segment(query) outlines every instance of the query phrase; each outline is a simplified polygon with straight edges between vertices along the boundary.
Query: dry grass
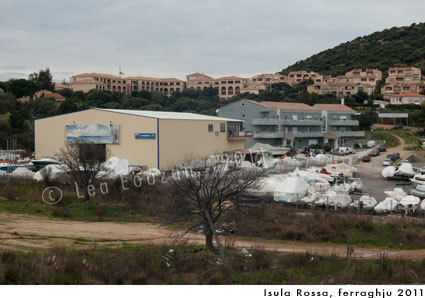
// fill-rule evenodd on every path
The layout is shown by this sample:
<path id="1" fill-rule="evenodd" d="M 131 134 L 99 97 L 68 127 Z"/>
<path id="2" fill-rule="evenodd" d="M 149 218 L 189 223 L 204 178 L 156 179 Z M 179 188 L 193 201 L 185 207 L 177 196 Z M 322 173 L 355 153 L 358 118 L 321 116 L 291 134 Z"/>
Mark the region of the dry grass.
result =
<path id="1" fill-rule="evenodd" d="M 2 254 L 0 260 L 0 284 L 345 284 L 404 284 L 425 282 L 425 262 L 415 262 L 383 258 L 376 260 L 353 260 L 349 263 L 343 258 L 332 256 L 325 257 L 306 254 L 292 254 L 282 255 L 253 250 L 251 258 L 229 249 L 226 252 L 229 263 L 228 267 L 217 263 L 217 256 L 196 247 L 181 246 L 173 248 L 174 252 L 170 252 L 170 247 L 157 247 L 143 246 L 141 247 L 125 247 L 120 249 L 68 251 L 60 248 L 44 253 L 35 253 L 25 254 L 9 252 Z"/>

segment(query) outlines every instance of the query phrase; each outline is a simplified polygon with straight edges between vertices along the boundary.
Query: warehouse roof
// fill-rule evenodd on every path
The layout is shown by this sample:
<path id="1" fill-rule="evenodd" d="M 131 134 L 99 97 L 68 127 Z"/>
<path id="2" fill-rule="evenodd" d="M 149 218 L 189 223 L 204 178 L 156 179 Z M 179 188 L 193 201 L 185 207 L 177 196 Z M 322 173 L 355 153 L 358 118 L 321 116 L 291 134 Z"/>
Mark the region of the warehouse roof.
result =
<path id="1" fill-rule="evenodd" d="M 243 120 L 219 117 L 199 114 L 192 113 L 174 112 L 154 111 L 136 110 L 114 109 L 110 109 L 94 108 L 94 110 L 98 110 L 103 111 L 118 113 L 130 115 L 146 117 L 162 119 L 189 120 L 197 120 L 222 121 L 226 121 L 243 122 Z"/>

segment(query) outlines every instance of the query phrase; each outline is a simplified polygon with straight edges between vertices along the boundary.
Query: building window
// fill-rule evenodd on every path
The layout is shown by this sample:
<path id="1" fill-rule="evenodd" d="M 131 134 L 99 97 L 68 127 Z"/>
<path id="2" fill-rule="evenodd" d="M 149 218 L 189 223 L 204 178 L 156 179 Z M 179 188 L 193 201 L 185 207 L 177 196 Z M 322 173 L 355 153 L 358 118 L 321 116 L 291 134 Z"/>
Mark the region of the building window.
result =
<path id="1" fill-rule="evenodd" d="M 226 132 L 226 124 L 224 123 L 220 123 L 220 132 L 222 133 Z"/>
<path id="2" fill-rule="evenodd" d="M 208 130 L 209 132 L 213 132 L 214 128 L 213 129 L 213 124 L 208 124 Z"/>

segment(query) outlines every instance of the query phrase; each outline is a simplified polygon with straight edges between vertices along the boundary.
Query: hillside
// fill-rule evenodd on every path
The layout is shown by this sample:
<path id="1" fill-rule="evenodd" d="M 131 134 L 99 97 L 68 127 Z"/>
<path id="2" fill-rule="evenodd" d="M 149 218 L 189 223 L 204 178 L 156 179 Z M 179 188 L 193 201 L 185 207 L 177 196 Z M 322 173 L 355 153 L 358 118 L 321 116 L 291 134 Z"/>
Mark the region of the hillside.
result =
<path id="1" fill-rule="evenodd" d="M 328 75 L 340 75 L 354 68 L 377 68 L 385 72 L 390 66 L 415 66 L 425 70 L 425 22 L 404 27 L 395 27 L 354 39 L 352 41 L 343 43 L 331 49 L 323 51 L 297 63 L 282 70 L 283 75 L 294 70 L 310 70 Z"/>

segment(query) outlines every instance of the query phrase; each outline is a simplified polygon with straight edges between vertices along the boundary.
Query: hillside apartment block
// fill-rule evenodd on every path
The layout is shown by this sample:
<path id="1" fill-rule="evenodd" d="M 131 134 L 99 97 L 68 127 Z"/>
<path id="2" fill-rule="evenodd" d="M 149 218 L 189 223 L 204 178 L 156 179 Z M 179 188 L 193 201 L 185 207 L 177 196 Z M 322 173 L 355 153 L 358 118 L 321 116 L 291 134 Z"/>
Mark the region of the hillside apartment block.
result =
<path id="1" fill-rule="evenodd" d="M 313 84 L 308 86 L 306 90 L 310 93 L 327 94 L 333 94 L 337 96 L 348 96 L 356 94 L 361 90 L 369 95 L 375 90 L 377 81 L 382 80 L 382 72 L 376 69 L 367 69 L 364 71 L 360 69 L 353 69 L 344 75 L 335 77 L 327 76 L 321 76 L 316 77 Z"/>
<path id="2" fill-rule="evenodd" d="M 306 147 L 313 144 L 323 144 L 327 143 L 333 148 L 344 146 L 351 146 L 356 142 L 356 138 L 364 137 L 364 132 L 355 130 L 359 124 L 358 120 L 353 120 L 354 110 L 342 104 L 318 104 L 314 106 L 310 106 L 302 103 L 278 102 L 273 102 L 269 101 L 259 102 L 247 99 L 243 99 L 224 106 L 219 109 L 218 114 L 221 117 L 243 120 L 243 131 L 234 133 L 240 133 L 240 135 L 253 135 L 252 139 L 246 141 L 247 148 L 258 142 L 275 146 L 292 147 L 298 149 Z"/>
<path id="3" fill-rule="evenodd" d="M 393 95 L 397 94 L 410 93 L 419 93 L 425 91 L 425 82 L 422 77 L 421 70 L 415 67 L 393 67 L 388 69 L 388 76 L 385 81 L 385 85 L 381 89 L 381 93 L 385 99 L 389 99 Z"/>

